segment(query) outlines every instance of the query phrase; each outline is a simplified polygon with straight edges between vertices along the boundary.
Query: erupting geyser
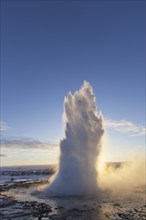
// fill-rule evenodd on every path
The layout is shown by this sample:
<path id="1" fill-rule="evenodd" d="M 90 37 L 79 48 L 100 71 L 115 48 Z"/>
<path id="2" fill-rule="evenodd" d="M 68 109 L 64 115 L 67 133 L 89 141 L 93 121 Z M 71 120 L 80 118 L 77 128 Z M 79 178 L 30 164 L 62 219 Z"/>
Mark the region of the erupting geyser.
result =
<path id="1" fill-rule="evenodd" d="M 49 187 L 47 191 L 54 195 L 84 195 L 94 193 L 98 191 L 97 180 L 97 171 L 96 167 L 98 158 L 101 148 L 101 139 L 104 133 L 102 116 L 100 112 L 97 112 L 95 103 L 95 99 L 91 85 L 85 81 L 83 85 L 79 91 L 75 92 L 75 94 L 69 93 L 64 102 L 64 114 L 66 122 L 65 138 L 60 142 L 60 154 L 59 169 L 55 179 Z"/>

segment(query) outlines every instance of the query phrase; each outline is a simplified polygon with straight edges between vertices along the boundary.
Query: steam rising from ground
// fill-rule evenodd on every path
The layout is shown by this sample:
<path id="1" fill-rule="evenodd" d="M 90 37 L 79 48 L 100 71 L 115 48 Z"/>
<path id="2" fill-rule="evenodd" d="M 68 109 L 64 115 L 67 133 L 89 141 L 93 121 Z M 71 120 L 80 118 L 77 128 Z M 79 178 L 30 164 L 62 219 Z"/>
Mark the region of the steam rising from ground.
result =
<path id="1" fill-rule="evenodd" d="M 134 152 L 130 154 L 128 162 L 122 163 L 120 167 L 115 168 L 114 166 L 110 165 L 107 166 L 104 162 L 102 167 L 100 167 L 98 179 L 98 184 L 101 190 L 109 190 L 113 195 L 123 197 L 128 196 L 133 194 L 133 190 L 137 188 L 138 187 L 145 187 L 146 181 L 145 167 L 146 165 L 145 160 L 145 156 L 137 152 Z M 102 158 L 105 155 L 101 155 Z"/>
<path id="2" fill-rule="evenodd" d="M 103 122 L 101 113 L 97 111 L 95 104 L 95 99 L 91 85 L 85 81 L 81 89 L 73 94 L 70 92 L 64 101 L 64 115 L 66 123 L 65 138 L 61 141 L 60 146 L 60 153 L 59 170 L 54 181 L 52 183 L 48 189 L 53 195 L 83 195 L 93 193 L 98 191 L 97 182 L 97 178 L 98 174 L 97 171 L 96 166 L 101 149 L 102 143 L 102 137 L 104 132 L 103 127 Z"/>

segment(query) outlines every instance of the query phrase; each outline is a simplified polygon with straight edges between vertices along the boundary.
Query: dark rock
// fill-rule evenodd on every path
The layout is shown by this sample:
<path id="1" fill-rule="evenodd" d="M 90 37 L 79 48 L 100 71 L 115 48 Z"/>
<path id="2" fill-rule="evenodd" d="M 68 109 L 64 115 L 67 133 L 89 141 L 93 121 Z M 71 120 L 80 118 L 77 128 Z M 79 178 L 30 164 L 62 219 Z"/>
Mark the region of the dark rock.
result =
<path id="1" fill-rule="evenodd" d="M 58 209 L 62 209 L 64 207 L 62 206 L 58 206 Z"/>
<path id="2" fill-rule="evenodd" d="M 59 219 L 58 216 L 59 215 L 54 214 L 53 215 L 49 215 L 49 219 L 54 220 Z"/>
<path id="3" fill-rule="evenodd" d="M 84 212 L 86 210 L 81 210 L 77 208 L 74 208 L 67 211 L 70 213 L 77 213 Z"/>
<path id="4" fill-rule="evenodd" d="M 113 206 L 120 207 L 122 206 L 118 203 L 114 203 Z"/>
<path id="5" fill-rule="evenodd" d="M 103 214 L 107 217 L 109 217 L 109 214 L 106 212 Z"/>
<path id="6" fill-rule="evenodd" d="M 68 210 L 68 212 L 77 212 L 81 211 L 77 208 L 73 208 L 73 209 Z"/>

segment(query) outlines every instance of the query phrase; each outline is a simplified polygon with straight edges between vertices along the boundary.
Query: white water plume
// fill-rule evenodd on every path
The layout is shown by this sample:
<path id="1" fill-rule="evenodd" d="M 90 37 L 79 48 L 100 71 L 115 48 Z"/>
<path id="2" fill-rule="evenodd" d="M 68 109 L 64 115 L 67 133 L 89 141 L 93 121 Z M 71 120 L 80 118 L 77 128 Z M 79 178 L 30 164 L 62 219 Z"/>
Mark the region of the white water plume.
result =
<path id="1" fill-rule="evenodd" d="M 96 167 L 99 155 L 101 150 L 102 144 L 102 138 L 104 131 L 103 126 L 103 122 L 101 113 L 97 111 L 95 103 L 95 99 L 91 85 L 88 82 L 84 81 L 84 83 L 79 91 L 77 91 L 73 94 L 70 92 L 64 101 L 64 115 L 66 124 L 65 137 L 60 143 L 60 154 L 59 167 L 58 172 L 54 180 L 47 190 L 47 192 L 56 195 L 81 195 L 90 194 L 98 191 L 97 180 L 98 175 Z"/>

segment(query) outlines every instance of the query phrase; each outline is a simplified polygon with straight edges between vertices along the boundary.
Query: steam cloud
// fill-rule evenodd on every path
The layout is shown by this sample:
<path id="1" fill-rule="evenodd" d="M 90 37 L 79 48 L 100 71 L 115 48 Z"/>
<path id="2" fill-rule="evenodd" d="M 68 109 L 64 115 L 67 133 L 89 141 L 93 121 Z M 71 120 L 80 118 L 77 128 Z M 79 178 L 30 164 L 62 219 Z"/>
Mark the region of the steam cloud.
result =
<path id="1" fill-rule="evenodd" d="M 97 111 L 95 103 L 95 99 L 91 85 L 85 81 L 80 90 L 75 92 L 75 94 L 69 93 L 67 97 L 65 97 L 64 104 L 64 115 L 66 124 L 65 137 L 60 143 L 60 153 L 59 169 L 54 181 L 52 183 L 47 190 L 50 193 L 54 195 L 83 195 L 98 192 L 97 179 L 98 174 L 96 167 L 99 155 L 101 150 L 102 144 L 102 137 L 104 132 L 103 125 L 103 121 L 101 113 Z"/>
<path id="2" fill-rule="evenodd" d="M 137 152 L 134 152 L 129 155 L 129 162 L 125 163 L 122 164 L 119 168 L 115 169 L 115 168 L 111 166 L 107 167 L 105 162 L 102 167 L 99 171 L 98 180 L 98 184 L 101 190 L 107 190 L 117 197 L 117 196 L 124 197 L 132 196 L 133 192 L 133 190 L 137 187 L 146 187 L 146 183 L 145 166 L 146 162 L 145 159 L 145 155 Z"/>

